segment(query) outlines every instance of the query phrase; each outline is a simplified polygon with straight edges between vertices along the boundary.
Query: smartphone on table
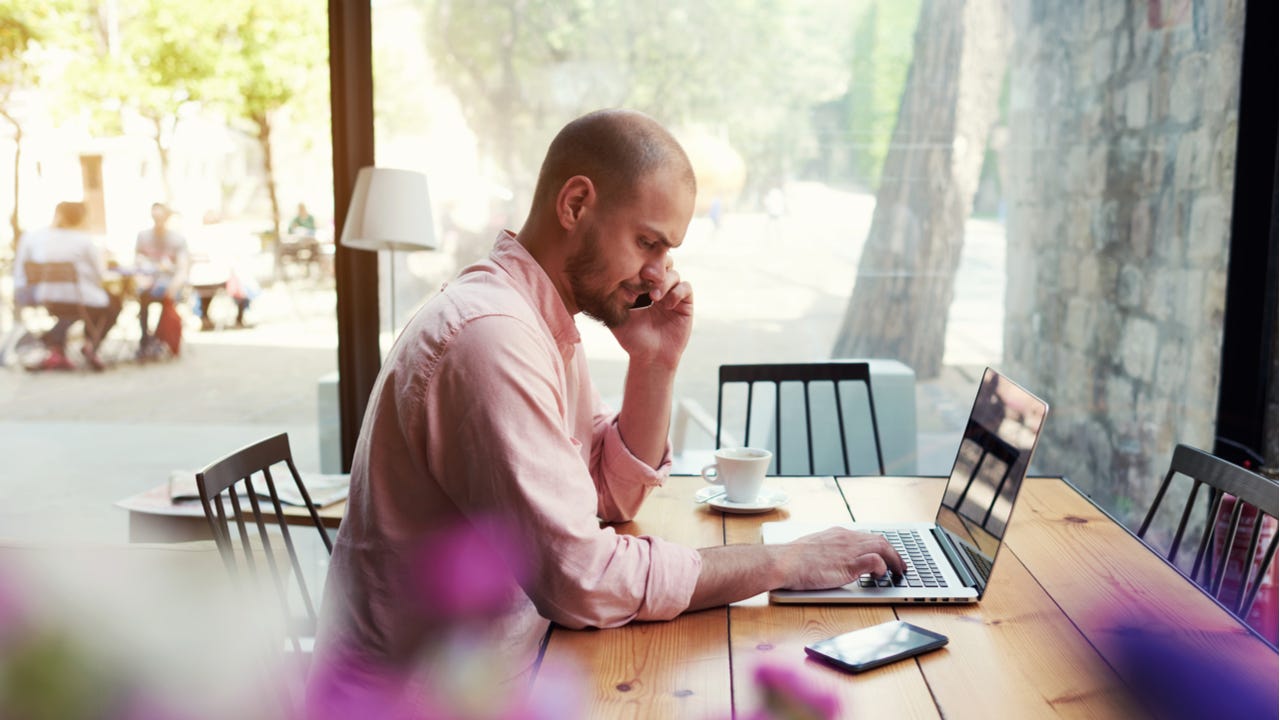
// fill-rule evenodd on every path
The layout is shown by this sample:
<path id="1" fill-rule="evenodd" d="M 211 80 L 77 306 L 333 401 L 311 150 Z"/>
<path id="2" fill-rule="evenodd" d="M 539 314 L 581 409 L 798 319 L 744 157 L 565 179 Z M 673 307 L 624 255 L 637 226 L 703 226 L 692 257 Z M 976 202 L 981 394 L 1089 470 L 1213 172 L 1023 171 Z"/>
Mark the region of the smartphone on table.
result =
<path id="1" fill-rule="evenodd" d="M 811 644 L 805 647 L 806 654 L 820 661 L 851 672 L 860 672 L 943 647 L 949 641 L 946 636 L 903 621 L 892 621 L 853 631 Z"/>

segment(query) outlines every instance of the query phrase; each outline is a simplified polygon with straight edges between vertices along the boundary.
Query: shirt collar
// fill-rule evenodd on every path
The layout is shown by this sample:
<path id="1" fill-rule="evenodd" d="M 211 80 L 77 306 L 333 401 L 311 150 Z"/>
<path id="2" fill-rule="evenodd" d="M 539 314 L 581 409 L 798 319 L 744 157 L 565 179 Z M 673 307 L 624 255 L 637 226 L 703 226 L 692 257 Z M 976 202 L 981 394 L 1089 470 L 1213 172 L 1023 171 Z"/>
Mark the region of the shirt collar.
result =
<path id="1" fill-rule="evenodd" d="M 489 258 L 515 279 L 517 287 L 544 320 L 562 353 L 568 353 L 581 339 L 572 315 L 568 311 L 547 273 L 509 230 L 501 230 Z"/>

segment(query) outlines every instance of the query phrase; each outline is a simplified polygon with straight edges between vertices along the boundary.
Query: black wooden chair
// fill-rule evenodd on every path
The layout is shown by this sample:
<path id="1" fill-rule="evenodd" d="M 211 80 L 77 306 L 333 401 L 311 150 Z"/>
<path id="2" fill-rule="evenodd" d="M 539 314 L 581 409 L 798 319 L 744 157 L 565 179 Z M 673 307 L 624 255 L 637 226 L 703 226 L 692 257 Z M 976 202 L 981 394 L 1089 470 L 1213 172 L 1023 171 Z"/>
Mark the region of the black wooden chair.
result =
<path id="1" fill-rule="evenodd" d="M 218 549 L 231 576 L 243 589 L 275 596 L 289 646 L 296 654 L 306 654 L 317 623 L 316 603 L 308 587 L 272 472 L 272 466 L 285 465 L 303 501 L 328 553 L 332 554 L 332 542 L 292 459 L 287 434 L 279 434 L 240 449 L 212 463 L 195 476 L 202 506 Z M 281 558 L 272 543 L 272 531 L 277 529 L 287 558 Z M 295 602 L 301 603 L 301 614 L 293 608 Z M 271 587 L 259 587 L 269 577 Z M 257 547 L 249 525 L 255 527 Z"/>
<path id="2" fill-rule="evenodd" d="M 1280 495 L 1276 482 L 1190 446 L 1177 445 L 1170 466 L 1137 535 L 1150 545 L 1146 538 L 1176 475 L 1191 478 L 1191 486 L 1167 552 L 1158 551 L 1177 568 L 1179 553 L 1203 485 L 1208 488 L 1201 530 L 1190 572 L 1182 571 L 1241 619 L 1246 619 L 1275 558 L 1277 547 L 1277 536 L 1273 534 L 1263 557 L 1256 561 L 1265 516 L 1276 522 Z M 1239 546 L 1242 518 L 1244 523 L 1252 525 L 1245 553 L 1233 553 Z M 1224 521 L 1230 523 L 1224 536 L 1215 537 Z M 1229 515 L 1224 515 L 1224 505 L 1231 505 Z M 1221 550 L 1211 549 L 1220 544 Z"/>
<path id="3" fill-rule="evenodd" d="M 30 307 L 44 307 L 50 316 L 75 315 L 83 322 L 85 338 L 96 338 L 100 344 L 103 324 L 91 317 L 84 303 L 80 288 L 78 271 L 74 262 L 67 261 L 47 262 L 27 261 L 22 265 L 26 283 L 32 297 L 37 298 L 45 296 L 39 286 L 56 286 L 70 290 L 72 295 L 76 298 L 75 302 L 33 302 Z"/>
<path id="4" fill-rule="evenodd" d="M 885 469 L 870 378 L 869 364 L 865 362 L 823 362 L 816 363 L 721 365 L 719 371 L 715 448 L 719 449 L 729 433 L 727 426 L 726 388 L 746 384 L 746 394 L 741 444 L 766 447 L 774 452 L 773 475 L 851 475 L 850 430 L 869 425 L 870 442 L 862 445 L 873 445 L 878 473 L 884 475 Z M 772 386 L 772 437 L 759 442 L 751 433 L 756 405 L 768 405 L 769 397 L 760 398 L 754 391 L 757 384 Z M 852 422 L 854 409 L 863 407 L 859 384 L 865 389 L 866 424 L 858 425 Z M 808 459 L 802 470 L 796 471 L 796 461 L 784 462 L 799 455 Z M 799 447 L 801 431 L 803 435 L 803 447 Z"/>

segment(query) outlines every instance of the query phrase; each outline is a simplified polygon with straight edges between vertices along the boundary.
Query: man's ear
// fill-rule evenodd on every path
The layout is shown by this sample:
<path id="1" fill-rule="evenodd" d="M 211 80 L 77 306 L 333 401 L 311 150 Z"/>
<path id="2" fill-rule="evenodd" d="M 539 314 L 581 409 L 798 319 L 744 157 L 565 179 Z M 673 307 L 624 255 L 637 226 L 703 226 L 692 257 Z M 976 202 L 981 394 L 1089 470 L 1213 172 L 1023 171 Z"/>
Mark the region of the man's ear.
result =
<path id="1" fill-rule="evenodd" d="M 571 231 L 582 217 L 583 211 L 593 206 L 597 197 L 594 185 L 590 179 L 581 175 L 576 175 L 566 180 L 557 196 L 556 209 L 558 219 L 563 228 Z"/>

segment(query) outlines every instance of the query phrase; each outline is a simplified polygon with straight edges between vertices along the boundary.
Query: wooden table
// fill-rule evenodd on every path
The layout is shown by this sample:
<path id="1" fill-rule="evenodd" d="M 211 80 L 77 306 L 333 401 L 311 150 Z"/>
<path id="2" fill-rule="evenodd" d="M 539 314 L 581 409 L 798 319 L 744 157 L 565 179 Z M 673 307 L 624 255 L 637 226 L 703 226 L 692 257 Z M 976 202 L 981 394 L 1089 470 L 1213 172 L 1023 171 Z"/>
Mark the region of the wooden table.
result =
<path id="1" fill-rule="evenodd" d="M 770 605 L 765 594 L 726 607 L 688 614 L 666 623 L 638 623 L 618 629 L 578 631 L 553 628 L 534 683 L 576 672 L 585 678 L 589 717 L 716 718 L 747 717 L 762 706 L 754 671 L 765 664 L 791 670 L 807 687 L 837 697 L 843 717 L 869 716 L 950 718 L 1141 717 L 1130 689 L 1142 685 L 1144 668 L 1132 661 L 1136 627 L 1184 647 L 1259 693 L 1276 697 L 1278 653 L 1060 478 L 1031 478 L 1024 487 L 985 600 L 974 605 L 833 606 Z M 725 515 L 691 501 L 702 480 L 675 476 L 652 495 L 636 520 L 618 527 L 620 532 L 655 535 L 696 547 L 760 541 L 759 525 L 765 521 L 932 520 L 943 489 L 943 478 L 773 478 L 769 484 L 786 488 L 792 499 L 784 508 L 759 516 Z M 951 643 L 942 650 L 855 676 L 805 658 L 806 643 L 897 618 L 946 634 Z"/>
<path id="2" fill-rule="evenodd" d="M 129 514 L 129 542 L 181 542 L 213 539 L 199 500 L 184 500 L 176 502 L 170 499 L 169 487 L 166 483 L 116 502 L 116 506 L 126 509 Z M 342 501 L 317 509 L 322 521 L 327 528 L 337 528 L 345 512 L 346 502 Z M 312 525 L 312 521 L 306 508 L 284 505 L 283 511 L 288 523 L 292 525 Z M 244 502 L 245 513 L 250 512 L 249 504 Z"/>

